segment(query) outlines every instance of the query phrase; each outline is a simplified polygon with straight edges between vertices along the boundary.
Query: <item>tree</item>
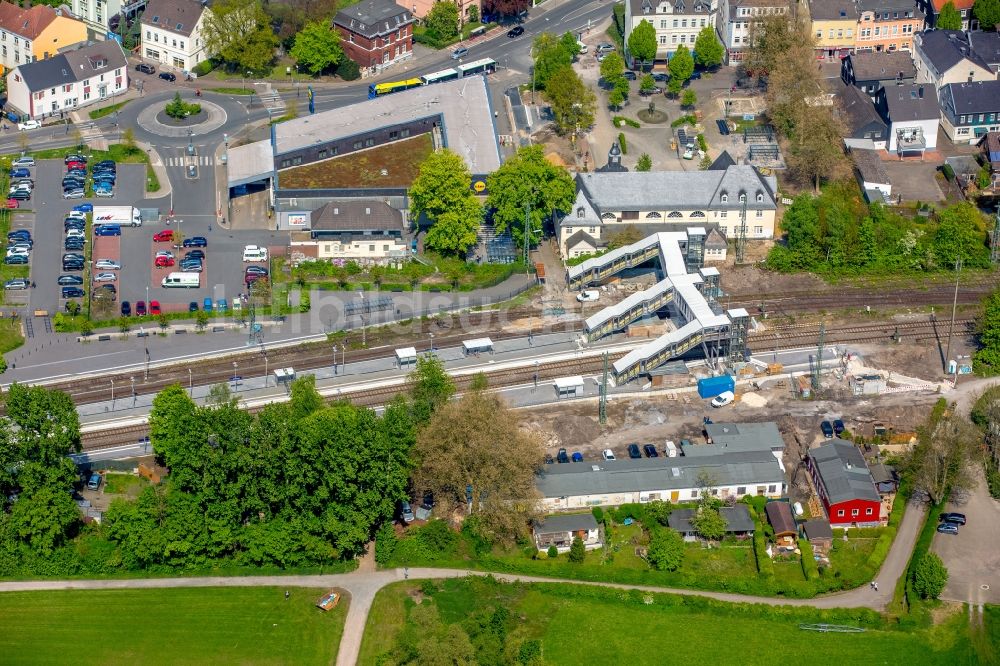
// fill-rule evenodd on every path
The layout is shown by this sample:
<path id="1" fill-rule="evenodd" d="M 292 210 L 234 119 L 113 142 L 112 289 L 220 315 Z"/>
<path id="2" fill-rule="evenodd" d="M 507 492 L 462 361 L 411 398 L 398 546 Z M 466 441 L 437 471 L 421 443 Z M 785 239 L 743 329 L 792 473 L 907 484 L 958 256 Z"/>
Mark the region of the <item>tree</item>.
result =
<path id="1" fill-rule="evenodd" d="M 536 37 L 533 44 L 534 61 L 533 78 L 533 86 L 540 90 L 546 89 L 547 83 L 553 73 L 564 67 L 571 65 L 578 46 L 573 39 L 572 51 L 562 40 L 551 33 L 543 32 Z"/>
<path id="2" fill-rule="evenodd" d="M 692 517 L 691 522 L 698 534 L 702 537 L 709 540 L 720 540 L 725 536 L 727 524 L 726 520 L 721 515 L 717 509 L 702 505 L 697 510 L 694 516 Z"/>
<path id="3" fill-rule="evenodd" d="M 1000 0 L 976 0 L 973 9 L 973 14 L 979 22 L 982 29 L 987 30 L 996 30 L 998 22 L 1000 24 Z"/>
<path id="4" fill-rule="evenodd" d="M 531 4 L 531 0 L 483 0 L 483 12 L 484 16 L 489 15 L 514 16 L 528 9 Z"/>
<path id="5" fill-rule="evenodd" d="M 600 74 L 606 85 L 613 86 L 619 79 L 623 78 L 623 73 L 625 69 L 625 63 L 621 56 L 616 52 L 610 52 L 600 63 Z"/>
<path id="6" fill-rule="evenodd" d="M 446 148 L 430 154 L 420 166 L 419 172 L 410 189 L 411 214 L 415 220 L 422 215 L 433 223 L 425 239 L 425 245 L 446 254 L 464 256 L 467 250 L 476 243 L 476 233 L 482 218 L 482 208 L 471 188 L 472 176 L 462 157 Z"/>
<path id="7" fill-rule="evenodd" d="M 43 555 L 50 555 L 72 535 L 72 530 L 80 523 L 80 513 L 67 487 L 62 489 L 52 486 L 47 486 L 29 494 L 20 496 L 11 508 L 9 520 L 12 531 L 34 552 Z"/>
<path id="8" fill-rule="evenodd" d="M 564 32 L 559 39 L 559 44 L 564 52 L 569 55 L 571 60 L 575 58 L 579 54 L 581 49 L 579 41 L 575 34 L 568 32 Z"/>
<path id="9" fill-rule="evenodd" d="M 313 75 L 317 75 L 341 62 L 344 57 L 343 51 L 340 45 L 340 34 L 331 28 L 328 21 L 312 21 L 307 23 L 295 37 L 295 41 L 290 54 L 301 68 Z"/>
<path id="10" fill-rule="evenodd" d="M 1000 369 L 1000 290 L 995 290 L 983 300 L 983 313 L 978 323 L 978 336 L 979 348 L 973 356 L 973 361 L 976 371 L 995 375 Z"/>
<path id="11" fill-rule="evenodd" d="M 583 563 L 585 559 L 586 555 L 585 545 L 579 536 L 574 536 L 573 540 L 572 540 L 568 558 L 571 563 Z"/>
<path id="12" fill-rule="evenodd" d="M 413 371 L 408 375 L 407 380 L 408 391 L 414 403 L 413 407 L 414 417 L 418 423 L 426 422 L 434 412 L 447 403 L 455 393 L 455 384 L 444 368 L 443 362 L 435 356 L 428 354 L 419 357 Z"/>
<path id="13" fill-rule="evenodd" d="M 697 94 L 693 89 L 689 88 L 684 90 L 681 99 L 681 106 L 688 108 L 691 108 L 695 106 L 697 102 Z"/>
<path id="14" fill-rule="evenodd" d="M 574 136 L 582 129 L 586 129 L 593 125 L 596 108 L 596 96 L 590 88 L 586 86 L 573 68 L 567 65 L 554 72 L 547 83 L 546 96 L 550 103 L 558 131 L 562 133 L 573 132 Z"/>
<path id="15" fill-rule="evenodd" d="M 659 571 L 675 571 L 682 565 L 684 558 L 684 544 L 683 539 L 677 531 L 672 529 L 657 528 L 651 531 L 649 546 L 647 552 L 647 559 L 654 568 Z"/>
<path id="16" fill-rule="evenodd" d="M 423 21 L 428 32 L 440 40 L 449 41 L 457 37 L 459 28 L 459 9 L 455 2 L 445 1 L 435 2 Z"/>
<path id="17" fill-rule="evenodd" d="M 202 30 L 206 51 L 212 53 L 232 70 L 256 72 L 263 72 L 274 58 L 274 50 L 278 42 L 260 0 L 219 0 L 212 5 L 212 11 L 205 14 Z"/>
<path id="18" fill-rule="evenodd" d="M 518 149 L 515 155 L 505 161 L 487 180 L 489 194 L 485 205 L 494 209 L 493 219 L 496 230 L 501 233 L 509 228 L 515 239 L 522 247 L 526 240 L 531 244 L 538 243 L 543 221 L 557 212 L 569 210 L 575 195 L 575 185 L 565 168 L 554 165 L 545 158 L 542 145 L 533 145 Z M 530 217 L 529 238 L 525 240 L 523 231 L 526 212 Z"/>
<path id="19" fill-rule="evenodd" d="M 651 74 L 644 74 L 640 80 L 640 91 L 645 92 L 649 92 L 653 91 L 656 87 L 656 82 Z"/>
<path id="20" fill-rule="evenodd" d="M 932 552 L 927 552 L 922 555 L 915 568 L 914 572 L 913 587 L 915 592 L 925 599 L 937 599 L 946 586 L 949 576 L 947 569 L 938 555 Z"/>
<path id="21" fill-rule="evenodd" d="M 832 179 L 843 171 L 844 157 L 839 138 L 843 136 L 841 125 L 827 107 L 814 108 L 809 106 L 808 113 L 810 120 L 796 127 L 788 157 L 788 164 L 792 173 L 803 182 L 812 184 L 815 192 L 819 193 L 821 181 Z"/>
<path id="22" fill-rule="evenodd" d="M 634 171 L 641 172 L 647 172 L 651 171 L 652 167 L 652 161 L 650 156 L 646 153 L 642 153 L 639 157 Z"/>
<path id="23" fill-rule="evenodd" d="M 80 428 L 79 417 L 70 397 L 61 391 L 52 391 L 36 386 L 30 387 L 16 383 L 9 387 L 5 399 L 7 416 L 16 428 L 15 437 L 25 458 L 39 462 L 43 466 L 50 467 L 64 461 L 68 454 L 80 452 Z"/>
<path id="24" fill-rule="evenodd" d="M 745 51 L 744 66 L 747 73 L 758 80 L 769 75 L 778 63 L 786 59 L 789 51 L 804 49 L 812 51 L 812 37 L 808 22 L 791 20 L 786 15 L 767 15 L 751 22 L 749 39 L 750 47 Z"/>
<path id="25" fill-rule="evenodd" d="M 127 154 L 134 154 L 138 149 L 134 131 L 132 127 L 126 127 L 122 133 L 122 144 Z"/>
<path id="26" fill-rule="evenodd" d="M 952 494 L 970 491 L 976 483 L 971 462 L 980 459 L 979 447 L 982 437 L 968 420 L 956 414 L 950 414 L 939 421 L 932 432 L 923 432 L 906 459 L 905 468 L 913 480 L 915 488 L 927 494 L 933 504 L 942 503 Z"/>
<path id="27" fill-rule="evenodd" d="M 479 7 L 475 5 L 471 5 L 468 9 L 468 18 L 470 23 L 480 23 Z"/>
<path id="28" fill-rule="evenodd" d="M 614 109 L 620 109 L 626 99 L 627 95 L 622 91 L 620 87 L 616 85 L 609 94 L 608 101 L 609 106 Z M 626 85 L 627 87 L 627 80 Z"/>
<path id="29" fill-rule="evenodd" d="M 648 21 L 644 18 L 638 25 L 634 27 L 627 40 L 627 48 L 633 59 L 641 63 L 650 63 L 655 59 L 657 48 L 657 41 L 655 27 Z"/>
<path id="30" fill-rule="evenodd" d="M 961 259 L 965 268 L 985 268 L 989 266 L 989 254 L 986 245 L 985 223 L 979 210 L 972 203 L 964 202 L 944 209 L 939 214 L 939 223 L 932 240 L 934 257 L 939 267 L 952 267 L 957 259 Z"/>
<path id="31" fill-rule="evenodd" d="M 304 375 L 292 381 L 290 387 L 290 397 L 289 404 L 293 418 L 297 420 L 308 416 L 321 410 L 325 403 L 323 398 L 316 389 L 315 375 Z"/>
<path id="32" fill-rule="evenodd" d="M 697 37 L 694 47 L 694 55 L 696 64 L 704 68 L 709 68 L 717 66 L 722 63 L 724 55 L 724 48 L 717 38 L 716 33 L 713 27 L 710 25 L 701 29 Z"/>
<path id="33" fill-rule="evenodd" d="M 668 85 L 674 85 L 681 86 L 689 80 L 694 71 L 694 61 L 689 50 L 682 43 L 669 61 L 670 80 Z"/>
<path id="34" fill-rule="evenodd" d="M 489 381 L 487 375 L 482 372 L 478 372 L 473 375 L 470 384 L 470 391 L 484 391 L 488 389 L 489 385 Z"/>
<path id="35" fill-rule="evenodd" d="M 414 453 L 419 465 L 413 474 L 413 486 L 431 490 L 443 515 L 450 515 L 455 508 L 466 504 L 467 486 L 471 486 L 472 500 L 470 511 L 478 520 L 477 531 L 488 540 L 509 543 L 522 533 L 529 521 L 537 516 L 538 493 L 534 481 L 543 453 L 541 440 L 537 436 L 522 429 L 515 414 L 493 393 L 471 392 L 454 402 L 441 406 L 418 435 Z"/>
<path id="36" fill-rule="evenodd" d="M 951 0 L 948 0 L 941 9 L 935 24 L 935 28 L 943 30 L 962 30 L 962 17 Z"/>

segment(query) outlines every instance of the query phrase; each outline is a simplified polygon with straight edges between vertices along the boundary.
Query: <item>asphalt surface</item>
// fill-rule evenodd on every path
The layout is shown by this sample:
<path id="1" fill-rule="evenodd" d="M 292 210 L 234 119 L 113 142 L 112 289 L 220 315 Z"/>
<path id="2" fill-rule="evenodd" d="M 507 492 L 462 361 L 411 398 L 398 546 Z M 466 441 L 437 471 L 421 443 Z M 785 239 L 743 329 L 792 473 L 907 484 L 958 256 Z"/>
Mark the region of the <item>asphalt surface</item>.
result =
<path id="1" fill-rule="evenodd" d="M 944 510 L 965 513 L 968 523 L 960 527 L 957 535 L 935 533 L 932 548 L 942 559 L 949 572 L 949 580 L 942 595 L 944 599 L 975 604 L 1000 604 L 1000 531 L 996 530 L 1000 522 L 1000 503 L 990 497 L 984 478 L 980 478 L 976 488 L 964 504 L 949 503 Z"/>

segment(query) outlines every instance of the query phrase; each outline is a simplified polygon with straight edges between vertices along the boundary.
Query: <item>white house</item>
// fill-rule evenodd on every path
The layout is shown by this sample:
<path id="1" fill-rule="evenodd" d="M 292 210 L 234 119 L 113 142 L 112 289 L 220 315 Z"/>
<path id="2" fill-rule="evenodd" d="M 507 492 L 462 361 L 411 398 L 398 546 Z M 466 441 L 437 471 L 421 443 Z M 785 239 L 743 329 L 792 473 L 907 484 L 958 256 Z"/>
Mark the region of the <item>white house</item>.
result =
<path id="1" fill-rule="evenodd" d="M 693 50 L 698 33 L 706 26 L 714 27 L 718 0 L 628 0 L 625 5 L 625 44 L 632 31 L 644 20 L 652 24 L 656 32 L 657 48 L 655 61 L 666 61 L 677 49 L 682 44 Z"/>
<path id="2" fill-rule="evenodd" d="M 207 52 L 202 32 L 205 16 L 210 11 L 205 4 L 197 0 L 151 0 L 141 19 L 141 55 L 143 59 L 188 72 L 196 65 L 210 58 L 212 54 Z"/>
<path id="3" fill-rule="evenodd" d="M 912 156 L 921 155 L 928 150 L 935 150 L 940 120 L 940 109 L 934 87 L 929 84 L 909 84 L 880 90 L 876 107 L 889 126 L 887 151 L 903 156 Z"/>
<path id="4" fill-rule="evenodd" d="M 128 88 L 128 69 L 125 55 L 118 41 L 109 40 L 66 52 L 47 59 L 16 67 L 7 75 L 8 104 L 34 119 L 50 116 L 127 92 Z"/>
<path id="5" fill-rule="evenodd" d="M 972 48 L 969 35 L 961 31 L 943 30 L 935 30 L 922 32 L 914 37 L 914 50 L 913 59 L 916 70 L 915 82 L 932 84 L 936 90 L 953 83 L 996 80 L 997 75 L 990 65 Z"/>
<path id="6" fill-rule="evenodd" d="M 587 550 L 598 548 L 602 546 L 599 527 L 592 513 L 555 515 L 547 516 L 531 527 L 537 548 L 541 550 L 546 550 L 551 546 L 555 546 L 559 552 L 565 552 L 570 550 L 574 538 L 579 537 Z"/>
<path id="7" fill-rule="evenodd" d="M 123 7 L 128 5 L 120 0 L 72 0 L 71 6 L 72 12 L 99 36 L 103 38 L 110 31 L 110 24 L 111 18 L 121 13 Z"/>
<path id="8" fill-rule="evenodd" d="M 717 31 L 726 51 L 726 64 L 735 64 L 743 60 L 745 51 L 750 45 L 752 24 L 769 15 L 784 15 L 790 12 L 788 0 L 722 0 L 719 6 L 719 16 L 716 23 Z"/>

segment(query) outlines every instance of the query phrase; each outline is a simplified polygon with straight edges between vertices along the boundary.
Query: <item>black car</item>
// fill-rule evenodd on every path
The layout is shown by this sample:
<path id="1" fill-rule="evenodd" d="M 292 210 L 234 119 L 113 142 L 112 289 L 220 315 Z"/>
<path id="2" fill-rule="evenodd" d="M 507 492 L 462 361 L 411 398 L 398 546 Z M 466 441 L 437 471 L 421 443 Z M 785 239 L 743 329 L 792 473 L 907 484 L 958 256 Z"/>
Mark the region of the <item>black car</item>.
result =
<path id="1" fill-rule="evenodd" d="M 94 166 L 95 169 L 105 167 L 116 168 L 116 162 L 113 160 L 107 159 L 97 162 Z"/>
<path id="2" fill-rule="evenodd" d="M 64 286 L 61 291 L 62 298 L 76 298 L 83 297 L 85 294 L 84 290 L 78 286 Z"/>
<path id="3" fill-rule="evenodd" d="M 630 71 L 626 70 L 628 71 L 623 72 L 623 77 L 628 80 L 631 81 L 635 81 L 637 80 L 637 76 L 635 72 L 634 71 Z"/>
<path id="4" fill-rule="evenodd" d="M 27 265 L 29 262 L 29 257 L 22 255 L 13 255 L 5 257 L 4 263 L 8 265 Z"/>
<path id="5" fill-rule="evenodd" d="M 82 285 L 83 281 L 82 277 L 74 275 L 60 275 L 57 281 L 58 285 L 63 286 L 75 286 Z"/>
<path id="6" fill-rule="evenodd" d="M 194 249 L 189 251 L 184 255 L 183 260 L 195 259 L 198 260 L 204 260 L 205 256 L 204 252 L 198 249 Z"/>
<path id="7" fill-rule="evenodd" d="M 20 229 L 18 230 L 12 231 L 7 234 L 8 241 L 31 241 L 32 239 L 31 235 L 29 231 L 24 229 Z"/>
<path id="8" fill-rule="evenodd" d="M 129 301 L 122 301 L 120 307 L 120 311 L 122 316 L 126 317 L 131 316 L 131 305 Z"/>
<path id="9" fill-rule="evenodd" d="M 64 251 L 81 251 L 85 249 L 85 245 L 82 239 L 78 241 L 70 239 L 64 243 Z"/>
<path id="10" fill-rule="evenodd" d="M 834 436 L 834 429 L 829 421 L 822 421 L 820 425 L 821 430 L 824 438 L 828 439 L 832 439 Z"/>
<path id="11" fill-rule="evenodd" d="M 62 270 L 68 272 L 73 272 L 82 271 L 84 266 L 83 262 L 63 262 L 62 266 Z"/>
<path id="12" fill-rule="evenodd" d="M 695 70 L 691 75 L 688 80 L 697 80 L 702 78 L 702 72 Z"/>
<path id="13" fill-rule="evenodd" d="M 567 452 L 565 448 L 560 448 L 557 453 L 557 458 L 558 463 L 569 463 L 569 458 Z"/>
<path id="14" fill-rule="evenodd" d="M 633 443 L 628 445 L 627 450 L 630 458 L 634 459 L 638 459 L 642 457 L 638 444 Z"/>
<path id="15" fill-rule="evenodd" d="M 68 154 L 64 160 L 64 164 L 69 164 L 73 162 L 78 162 L 86 164 L 88 160 L 86 156 L 78 154 Z"/>
<path id="16" fill-rule="evenodd" d="M 31 196 L 31 192 L 27 190 L 16 190 L 13 192 L 9 193 L 8 198 L 20 201 L 25 201 L 30 200 Z"/>
<path id="17" fill-rule="evenodd" d="M 654 458 L 659 456 L 658 452 L 656 449 L 655 445 L 651 444 L 646 444 L 643 448 L 645 453 L 648 458 Z"/>
<path id="18" fill-rule="evenodd" d="M 64 231 L 69 231 L 67 230 L 74 229 L 83 230 L 86 225 L 86 221 L 74 218 L 70 219 L 64 220 Z"/>
<path id="19" fill-rule="evenodd" d="M 176 81 L 176 75 L 172 73 L 168 72 L 162 72 L 157 76 L 165 81 L 174 82 Z"/>
<path id="20" fill-rule="evenodd" d="M 197 312 L 199 308 L 198 302 L 197 301 L 193 301 L 189 303 L 189 312 Z"/>
<path id="21" fill-rule="evenodd" d="M 846 429 L 844 422 L 840 419 L 835 419 L 832 424 L 834 429 L 835 434 L 839 437 Z"/>
<path id="22" fill-rule="evenodd" d="M 947 512 L 940 514 L 939 519 L 942 522 L 958 525 L 966 525 L 966 518 L 965 514 L 954 512 Z"/>
<path id="23" fill-rule="evenodd" d="M 146 74 L 150 75 L 155 73 L 155 68 L 148 64 L 144 63 L 140 63 L 135 66 L 135 70 Z"/>
<path id="24" fill-rule="evenodd" d="M 260 266 L 255 265 L 247 267 L 245 272 L 248 276 L 250 275 L 267 276 L 269 273 L 267 268 Z"/>
<path id="25" fill-rule="evenodd" d="M 189 238 L 185 238 L 182 243 L 183 247 L 199 248 L 200 247 L 202 248 L 207 247 L 207 238 L 199 236 L 194 236 Z"/>
<path id="26" fill-rule="evenodd" d="M 82 178 L 64 178 L 62 181 L 62 186 L 64 190 L 68 189 L 72 189 L 81 188 L 85 187 L 85 180 Z"/>
<path id="27" fill-rule="evenodd" d="M 664 83 L 669 81 L 669 75 L 665 73 L 659 72 L 653 72 L 652 75 L 654 81 Z"/>
<path id="28" fill-rule="evenodd" d="M 66 253 L 62 258 L 63 262 L 84 262 L 86 258 L 82 255 L 73 253 Z"/>
<path id="29" fill-rule="evenodd" d="M 514 38 L 520 36 L 524 34 L 524 28 L 521 26 L 516 26 L 507 32 L 507 36 L 510 38 Z"/>

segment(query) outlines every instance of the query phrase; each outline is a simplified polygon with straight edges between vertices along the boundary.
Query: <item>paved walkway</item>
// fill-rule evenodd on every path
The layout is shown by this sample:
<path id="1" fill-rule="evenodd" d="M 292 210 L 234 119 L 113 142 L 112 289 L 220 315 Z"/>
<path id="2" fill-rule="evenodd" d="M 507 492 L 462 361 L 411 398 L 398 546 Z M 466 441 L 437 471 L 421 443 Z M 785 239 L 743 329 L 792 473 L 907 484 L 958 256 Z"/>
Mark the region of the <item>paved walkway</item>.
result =
<path id="1" fill-rule="evenodd" d="M 369 565 L 362 570 L 345 574 L 315 575 L 173 578 L 0 582 L 0 592 L 84 589 L 143 589 L 193 587 L 337 587 L 350 595 L 350 604 L 336 662 L 338 666 L 354 666 L 359 655 L 368 614 L 378 589 L 407 577 L 401 569 L 372 571 Z M 789 599 L 753 596 L 697 590 L 584 581 L 509 574 L 493 574 L 498 580 L 538 583 L 570 583 L 684 595 L 696 595 L 728 602 L 745 602 L 775 605 L 808 606 L 819 608 L 849 608 L 864 607 L 881 611 L 891 601 L 896 582 L 904 572 L 925 514 L 925 507 L 911 504 L 900 526 L 896 539 L 876 580 L 880 591 L 875 592 L 866 587 L 812 599 Z M 490 575 L 490 572 L 429 568 L 413 568 L 408 570 L 409 578 L 415 579 L 463 577 L 467 575 Z M 373 544 L 369 545 L 368 558 L 373 555 Z"/>

